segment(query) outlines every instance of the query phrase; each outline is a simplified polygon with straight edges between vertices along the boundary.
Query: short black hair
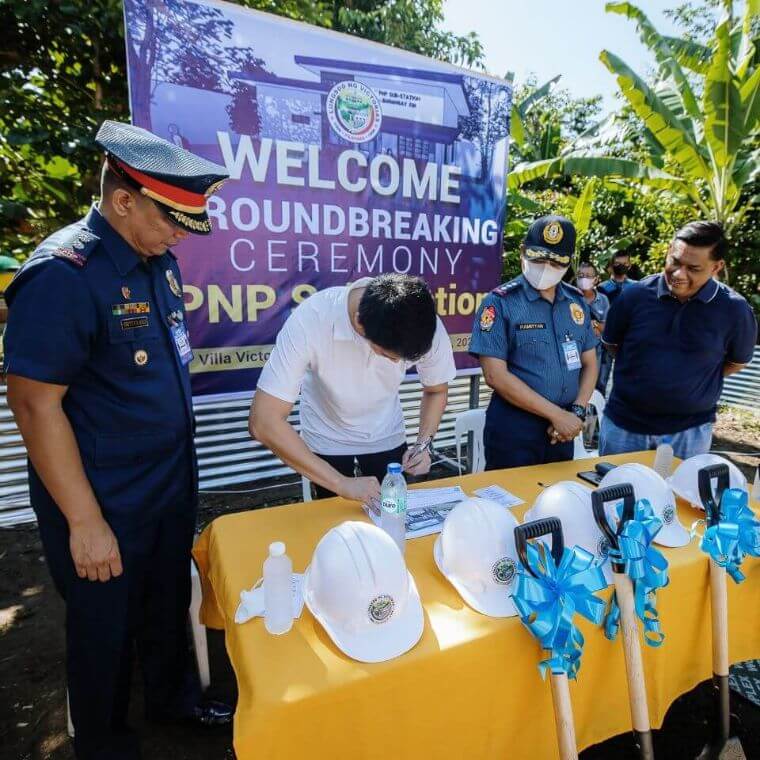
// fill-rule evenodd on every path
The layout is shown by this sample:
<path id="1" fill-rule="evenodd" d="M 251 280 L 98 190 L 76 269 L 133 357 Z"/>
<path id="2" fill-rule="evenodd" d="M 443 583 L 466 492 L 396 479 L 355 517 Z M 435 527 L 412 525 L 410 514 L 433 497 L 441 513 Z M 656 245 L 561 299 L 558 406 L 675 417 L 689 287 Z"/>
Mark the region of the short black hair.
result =
<path id="1" fill-rule="evenodd" d="M 610 257 L 610 263 L 614 262 L 617 258 L 626 258 L 630 259 L 632 255 L 628 252 L 624 251 L 617 251 Z"/>
<path id="2" fill-rule="evenodd" d="M 125 180 L 117 174 L 109 167 L 107 162 L 104 162 L 101 177 L 101 196 L 105 198 L 109 197 L 118 189 L 126 190 L 133 193 L 135 192 L 135 188 Z"/>
<path id="3" fill-rule="evenodd" d="M 368 285 L 359 302 L 358 317 L 368 340 L 380 347 L 408 361 L 415 361 L 429 351 L 436 329 L 436 313 L 434 300 L 425 282 L 421 278 L 393 273 L 378 276 Z"/>
<path id="4" fill-rule="evenodd" d="M 579 271 L 583 268 L 590 268 L 594 270 L 595 274 L 599 275 L 598 274 L 598 269 L 594 263 L 590 261 L 586 260 L 582 261 L 578 264 L 577 270 Z"/>
<path id="5" fill-rule="evenodd" d="M 710 258 L 716 261 L 726 258 L 728 247 L 722 223 L 707 221 L 693 221 L 680 228 L 674 238 L 696 247 L 710 247 Z"/>

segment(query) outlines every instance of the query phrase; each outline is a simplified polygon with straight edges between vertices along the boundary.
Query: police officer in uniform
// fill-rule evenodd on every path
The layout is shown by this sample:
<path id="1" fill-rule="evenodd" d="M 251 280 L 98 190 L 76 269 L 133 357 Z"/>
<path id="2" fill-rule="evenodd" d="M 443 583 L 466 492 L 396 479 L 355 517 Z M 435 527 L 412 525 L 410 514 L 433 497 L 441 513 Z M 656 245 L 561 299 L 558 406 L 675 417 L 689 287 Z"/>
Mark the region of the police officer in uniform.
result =
<path id="1" fill-rule="evenodd" d="M 561 216 L 544 216 L 530 226 L 521 249 L 522 275 L 499 287 L 486 297 L 477 311 L 470 342 L 470 353 L 479 357 L 486 383 L 494 390 L 486 415 L 484 438 L 487 470 L 568 460 L 573 458 L 573 440 L 582 428 L 588 402 L 597 380 L 596 339 L 587 305 L 580 291 L 561 281 L 569 266 L 574 252 L 576 233 L 571 221 Z"/>
<path id="2" fill-rule="evenodd" d="M 82 219 L 47 238 L 19 271 L 6 293 L 10 311 L 4 346 L 9 401 L 28 450 L 30 492 L 50 573 L 66 604 L 67 681 L 76 752 L 80 760 L 131 760 L 140 756 L 138 742 L 126 724 L 132 653 L 136 649 L 143 676 L 147 718 L 157 720 L 190 720 L 207 725 L 230 722 L 231 712 L 225 704 L 204 702 L 188 650 L 187 619 L 190 596 L 190 557 L 197 507 L 197 464 L 193 444 L 193 418 L 188 366 L 192 356 L 185 320 L 181 275 L 171 247 L 189 235 L 210 233 L 205 200 L 228 177 L 225 169 L 136 127 L 106 120 L 95 138 L 105 153 L 100 202 Z"/>

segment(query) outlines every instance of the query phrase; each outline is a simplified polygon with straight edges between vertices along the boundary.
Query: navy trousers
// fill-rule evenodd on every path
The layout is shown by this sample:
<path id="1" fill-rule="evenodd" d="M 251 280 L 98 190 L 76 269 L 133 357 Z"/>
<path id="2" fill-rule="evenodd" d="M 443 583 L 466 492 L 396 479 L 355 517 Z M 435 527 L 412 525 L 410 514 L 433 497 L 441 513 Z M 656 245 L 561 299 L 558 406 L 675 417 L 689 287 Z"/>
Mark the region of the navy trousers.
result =
<path id="1" fill-rule="evenodd" d="M 510 405 L 495 394 L 487 411 L 484 435 L 484 446 L 486 462 L 486 470 L 491 470 L 572 460 L 574 451 L 574 441 L 552 444 L 546 431 L 550 423 L 545 419 Z"/>
<path id="2" fill-rule="evenodd" d="M 157 719 L 187 715 L 201 697 L 197 673 L 190 657 L 186 620 L 190 601 L 190 564 L 197 509 L 195 495 L 183 488 L 145 522 L 135 521 L 130 528 L 110 523 L 118 541 L 124 570 L 122 575 L 104 583 L 78 578 L 70 554 L 68 524 L 30 466 L 31 501 L 36 513 L 45 555 L 54 582 L 66 605 L 66 659 L 70 709 L 75 731 L 75 749 L 78 760 L 133 760 L 140 757 L 137 739 L 126 724 L 133 656 L 137 655 L 143 676 L 146 716 Z"/>

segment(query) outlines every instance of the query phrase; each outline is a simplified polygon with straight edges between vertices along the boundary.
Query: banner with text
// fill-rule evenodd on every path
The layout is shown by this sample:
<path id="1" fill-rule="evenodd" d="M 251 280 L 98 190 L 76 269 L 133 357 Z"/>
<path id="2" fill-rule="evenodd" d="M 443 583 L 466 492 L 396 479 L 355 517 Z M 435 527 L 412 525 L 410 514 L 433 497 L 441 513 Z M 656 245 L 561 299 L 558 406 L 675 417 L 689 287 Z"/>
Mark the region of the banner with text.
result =
<path id="1" fill-rule="evenodd" d="M 399 272 L 422 276 L 432 289 L 438 312 L 450 333 L 460 371 L 478 366 L 466 352 L 473 315 L 480 301 L 500 280 L 511 89 L 507 83 L 400 50 L 221 2 L 125 0 L 125 23 L 132 119 L 135 124 L 228 168 L 231 178 L 208 203 L 214 232 L 209 236 L 191 236 L 174 250 L 182 268 L 188 323 L 195 357 L 191 365 L 194 394 L 227 394 L 252 390 L 280 329 L 292 310 L 314 291 L 386 272 Z"/>

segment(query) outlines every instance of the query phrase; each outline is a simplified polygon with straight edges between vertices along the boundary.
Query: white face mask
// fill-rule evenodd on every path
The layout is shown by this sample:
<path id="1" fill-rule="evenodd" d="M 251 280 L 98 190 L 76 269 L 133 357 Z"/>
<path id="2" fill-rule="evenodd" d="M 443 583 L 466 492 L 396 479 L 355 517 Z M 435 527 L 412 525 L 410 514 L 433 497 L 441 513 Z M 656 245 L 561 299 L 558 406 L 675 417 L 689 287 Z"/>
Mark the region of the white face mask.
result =
<path id="1" fill-rule="evenodd" d="M 532 262 L 522 258 L 522 270 L 526 279 L 535 289 L 540 291 L 548 289 L 558 284 L 561 281 L 569 266 L 562 269 L 556 269 L 548 263 L 542 263 Z"/>
<path id="2" fill-rule="evenodd" d="M 594 278 L 583 277 L 579 277 L 577 280 L 578 287 L 582 290 L 590 290 L 593 288 Z"/>

